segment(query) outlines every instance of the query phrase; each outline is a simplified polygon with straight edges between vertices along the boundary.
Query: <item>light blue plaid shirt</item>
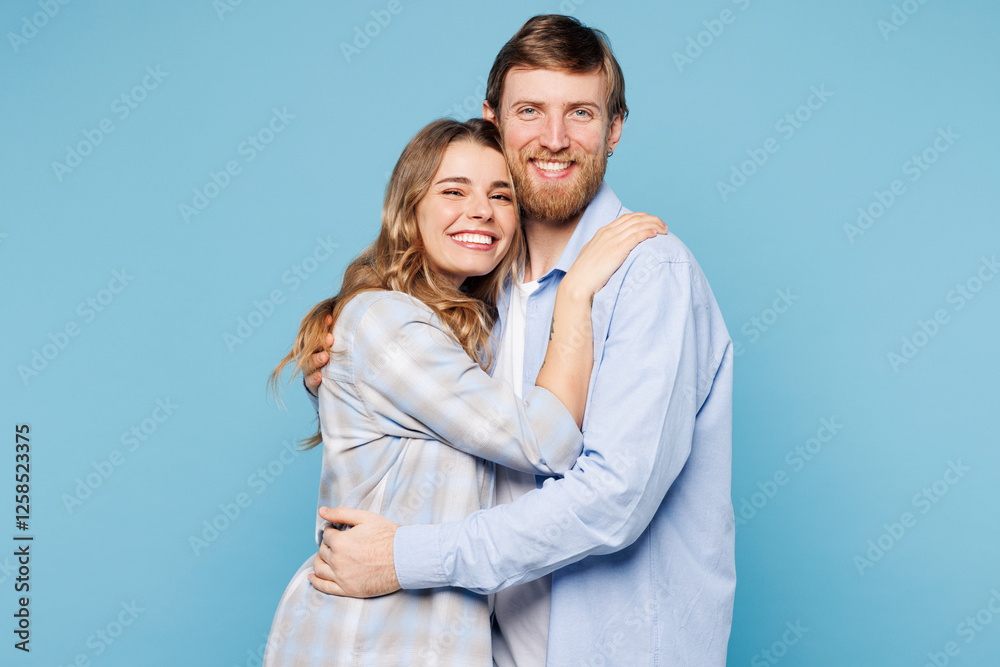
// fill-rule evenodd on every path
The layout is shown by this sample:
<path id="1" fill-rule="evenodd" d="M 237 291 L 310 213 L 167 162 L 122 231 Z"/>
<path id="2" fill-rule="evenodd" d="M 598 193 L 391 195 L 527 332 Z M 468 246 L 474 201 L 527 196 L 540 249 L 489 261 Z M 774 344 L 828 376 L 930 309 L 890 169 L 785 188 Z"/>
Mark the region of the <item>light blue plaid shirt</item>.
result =
<path id="1" fill-rule="evenodd" d="M 334 327 L 335 349 L 320 388 L 319 411 L 324 446 L 319 505 L 342 505 L 373 511 L 402 524 L 452 522 L 493 504 L 494 461 L 522 471 L 550 475 L 568 471 L 581 452 L 582 437 L 571 414 L 550 391 L 536 386 L 521 401 L 508 383 L 487 375 L 446 332 L 445 325 L 422 303 L 399 292 L 369 291 L 354 297 L 344 308 Z M 487 597 L 454 587 L 402 592 L 366 600 L 330 596 L 315 590 L 306 578 L 314 561 L 311 555 L 292 579 L 281 600 L 271 628 L 264 664 L 268 667 L 318 665 L 492 665 Z M 319 545 L 326 522 L 317 518 L 316 538 Z"/>
<path id="2" fill-rule="evenodd" d="M 540 488 L 509 503 L 447 524 L 400 527 L 393 548 L 398 579 L 405 589 L 452 585 L 486 594 L 554 571 L 547 662 L 554 667 L 585 665 L 659 665 L 724 666 L 735 592 L 734 519 L 730 493 L 733 344 L 704 274 L 685 245 L 671 232 L 640 243 L 595 298 L 593 312 L 595 362 L 584 422 L 584 454 L 562 479 L 548 478 Z M 523 387 L 532 387 L 544 356 L 557 287 L 581 249 L 599 228 L 627 211 L 605 183 L 584 214 L 556 265 L 543 277 L 528 302 Z"/>

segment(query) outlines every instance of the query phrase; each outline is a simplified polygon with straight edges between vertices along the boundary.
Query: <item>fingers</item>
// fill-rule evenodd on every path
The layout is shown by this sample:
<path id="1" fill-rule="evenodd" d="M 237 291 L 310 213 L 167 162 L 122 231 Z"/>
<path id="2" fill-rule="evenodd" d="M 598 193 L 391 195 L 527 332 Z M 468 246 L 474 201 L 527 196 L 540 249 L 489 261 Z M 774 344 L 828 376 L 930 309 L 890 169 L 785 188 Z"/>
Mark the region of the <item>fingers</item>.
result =
<path id="1" fill-rule="evenodd" d="M 318 389 L 322 382 L 322 373 L 318 371 L 316 372 L 305 376 L 305 383 L 307 388 L 314 396 L 318 396 Z"/>
<path id="2" fill-rule="evenodd" d="M 313 568 L 315 575 L 322 579 L 330 581 L 335 581 L 336 577 L 332 564 L 327 560 L 332 558 L 332 549 L 324 542 L 322 542 L 314 560 L 314 564 Z"/>
<path id="3" fill-rule="evenodd" d="M 628 236 L 634 233 L 645 234 L 644 238 L 649 238 L 653 235 L 667 233 L 668 227 L 660 218 L 644 213 L 630 213 L 621 216 L 611 223 L 598 230 L 594 238 L 600 238 L 602 242 L 613 242 L 624 236 Z"/>
<path id="4" fill-rule="evenodd" d="M 319 591 L 330 595 L 346 596 L 347 595 L 343 588 L 341 587 L 335 582 L 320 578 L 315 574 L 308 574 L 307 578 L 314 588 Z"/>
<path id="5" fill-rule="evenodd" d="M 304 375 L 309 375 L 321 370 L 329 361 L 329 355 L 324 349 L 313 354 L 307 358 L 302 369 Z"/>
<path id="6" fill-rule="evenodd" d="M 377 516 L 370 512 L 346 507 L 329 508 L 321 507 L 319 511 L 320 516 L 327 521 L 334 524 L 342 524 L 350 526 L 356 526 L 360 523 L 373 517 Z"/>

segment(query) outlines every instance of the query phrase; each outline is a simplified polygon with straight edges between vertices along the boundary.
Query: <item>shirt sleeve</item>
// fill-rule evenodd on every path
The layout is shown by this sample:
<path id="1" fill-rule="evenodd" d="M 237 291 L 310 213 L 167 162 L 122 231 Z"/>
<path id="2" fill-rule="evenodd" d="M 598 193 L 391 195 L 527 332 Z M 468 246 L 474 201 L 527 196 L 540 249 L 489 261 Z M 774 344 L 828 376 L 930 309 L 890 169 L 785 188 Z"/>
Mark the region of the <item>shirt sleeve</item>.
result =
<path id="1" fill-rule="evenodd" d="M 396 532 L 394 551 L 397 576 L 402 588 L 423 588 L 449 585 L 485 594 L 536 578 L 590 555 L 614 552 L 631 544 L 645 529 L 686 462 L 691 450 L 696 413 L 710 391 L 715 372 L 711 368 L 699 388 L 698 345 L 695 322 L 708 304 L 687 263 L 665 261 L 625 278 L 614 306 L 614 313 L 587 409 L 584 427 L 584 454 L 563 478 L 546 480 L 542 488 L 528 492 L 511 503 L 475 513 L 460 522 L 402 527 Z M 716 369 L 731 374 L 731 347 L 726 333 L 724 349 L 711 352 Z M 731 391 L 731 383 L 722 382 L 719 392 Z M 650 306 L 650 295 L 656 295 L 655 307 Z"/>
<path id="2" fill-rule="evenodd" d="M 487 374 L 447 332 L 437 316 L 405 294 L 391 294 L 375 300 L 361 316 L 355 331 L 353 347 L 354 381 L 369 413 L 383 432 L 393 436 L 433 438 L 465 452 L 521 471 L 549 475 L 567 472 L 582 451 L 582 436 L 572 415 L 553 393 L 536 386 L 523 400 L 517 396 L 510 384 Z"/>
<path id="3" fill-rule="evenodd" d="M 305 378 L 303 378 L 303 387 L 306 392 L 308 398 L 318 417 L 319 411 L 319 401 L 318 397 L 311 392 L 308 388 L 305 383 Z"/>

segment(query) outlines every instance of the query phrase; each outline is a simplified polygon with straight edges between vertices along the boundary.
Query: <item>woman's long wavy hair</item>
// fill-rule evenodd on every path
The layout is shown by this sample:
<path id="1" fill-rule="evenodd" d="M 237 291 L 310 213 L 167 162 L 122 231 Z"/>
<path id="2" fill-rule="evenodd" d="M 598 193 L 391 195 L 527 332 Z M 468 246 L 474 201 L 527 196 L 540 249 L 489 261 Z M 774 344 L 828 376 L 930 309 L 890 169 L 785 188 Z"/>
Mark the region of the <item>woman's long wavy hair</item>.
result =
<path id="1" fill-rule="evenodd" d="M 406 146 L 396 164 L 386 190 L 380 235 L 346 269 L 339 293 L 315 306 L 303 319 L 293 347 L 271 374 L 268 386 L 276 393 L 283 372 L 288 364 L 295 363 L 294 376 L 314 353 L 326 348 L 325 338 L 330 329 L 326 319 L 332 316 L 334 323 L 345 304 L 362 291 L 391 290 L 405 293 L 423 302 L 436 313 L 465 351 L 485 370 L 492 365 L 491 331 L 497 317 L 496 297 L 503 285 L 513 278 L 517 266 L 523 261 L 526 245 L 519 223 L 507 253 L 495 269 L 484 276 L 469 277 L 458 290 L 432 270 L 417 226 L 417 206 L 428 192 L 448 146 L 455 142 L 466 141 L 504 153 L 498 130 L 491 122 L 474 118 L 465 122 L 442 118 L 431 123 L 418 132 Z M 309 449 L 323 442 L 318 428 L 317 433 L 302 442 L 302 449 Z"/>

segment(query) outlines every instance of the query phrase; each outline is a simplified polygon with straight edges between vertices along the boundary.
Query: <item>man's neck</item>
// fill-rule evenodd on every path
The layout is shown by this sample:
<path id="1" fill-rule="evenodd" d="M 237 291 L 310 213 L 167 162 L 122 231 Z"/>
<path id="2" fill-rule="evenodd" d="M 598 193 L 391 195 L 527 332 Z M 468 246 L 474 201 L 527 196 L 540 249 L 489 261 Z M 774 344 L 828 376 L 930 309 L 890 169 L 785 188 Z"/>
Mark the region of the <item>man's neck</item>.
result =
<path id="1" fill-rule="evenodd" d="M 524 271 L 523 282 L 530 282 L 536 280 L 547 273 L 556 264 L 584 213 L 580 213 L 567 221 L 546 221 L 527 219 L 523 222 L 528 250 L 528 261 Z"/>

